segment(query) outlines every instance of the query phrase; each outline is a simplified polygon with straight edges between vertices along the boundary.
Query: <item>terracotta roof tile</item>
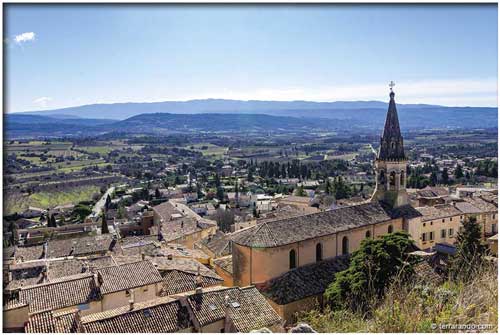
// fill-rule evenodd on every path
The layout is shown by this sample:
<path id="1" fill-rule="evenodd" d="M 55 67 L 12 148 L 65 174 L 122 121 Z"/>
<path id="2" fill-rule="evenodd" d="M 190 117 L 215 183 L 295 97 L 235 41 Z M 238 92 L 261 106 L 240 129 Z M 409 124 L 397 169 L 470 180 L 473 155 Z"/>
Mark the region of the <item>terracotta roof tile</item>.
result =
<path id="1" fill-rule="evenodd" d="M 231 240 L 235 243 L 242 245 L 254 247 L 274 247 L 289 244 L 308 239 L 332 234 L 341 231 L 372 224 L 388 221 L 391 219 L 379 203 L 365 203 L 365 204 L 343 207 L 332 210 L 279 220 L 265 222 L 249 228 L 241 230 L 231 234 Z"/>
<path id="2" fill-rule="evenodd" d="M 103 268 L 98 270 L 98 272 L 102 279 L 102 284 L 100 288 L 102 294 L 106 294 L 119 291 L 143 286 L 161 282 L 162 278 L 159 272 L 151 262 L 146 260 L 122 265 Z"/>
<path id="3" fill-rule="evenodd" d="M 85 332 L 94 333 L 159 333 L 176 332 L 183 329 L 188 328 L 190 324 L 187 310 L 178 301 L 165 296 L 151 301 L 135 304 L 133 310 L 126 306 L 112 310 L 81 317 L 82 328 Z"/>

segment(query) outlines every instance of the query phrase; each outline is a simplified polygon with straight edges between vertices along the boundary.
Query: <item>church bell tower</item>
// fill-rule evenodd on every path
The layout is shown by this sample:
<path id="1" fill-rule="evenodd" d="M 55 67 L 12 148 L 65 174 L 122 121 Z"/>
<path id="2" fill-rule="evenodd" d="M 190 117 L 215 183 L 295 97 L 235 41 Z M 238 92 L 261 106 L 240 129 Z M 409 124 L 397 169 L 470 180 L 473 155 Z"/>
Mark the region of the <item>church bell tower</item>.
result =
<path id="1" fill-rule="evenodd" d="M 393 91 L 394 84 L 391 80 L 390 87 L 390 100 L 384 128 L 382 136 L 380 140 L 380 148 L 375 162 L 376 178 L 376 188 L 371 201 L 380 201 L 394 208 L 409 204 L 406 189 L 406 174 L 407 160 L 404 152 L 403 139 L 400 130 L 396 106 L 394 98 L 395 94 Z"/>

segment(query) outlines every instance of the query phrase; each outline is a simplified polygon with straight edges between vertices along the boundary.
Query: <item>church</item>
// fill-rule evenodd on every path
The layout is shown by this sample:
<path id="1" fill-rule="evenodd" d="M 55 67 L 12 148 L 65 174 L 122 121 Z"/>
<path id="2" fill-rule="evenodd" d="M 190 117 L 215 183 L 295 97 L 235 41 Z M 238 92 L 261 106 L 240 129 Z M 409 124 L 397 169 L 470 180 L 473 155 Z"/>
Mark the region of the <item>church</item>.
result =
<path id="1" fill-rule="evenodd" d="M 406 190 L 406 168 L 407 164 L 395 101 L 395 95 L 391 84 L 390 100 L 384 128 L 380 141 L 380 148 L 375 162 L 376 180 L 376 188 L 370 201 L 350 206 L 284 219 L 268 221 L 232 234 L 232 257 L 234 286 L 256 285 L 284 319 L 291 323 L 294 312 L 306 309 L 322 299 L 322 294 L 332 279 L 333 273 L 346 269 L 348 255 L 359 248 L 362 240 L 366 238 L 375 238 L 388 233 L 404 230 L 408 231 L 409 220 L 422 215 L 408 204 L 408 196 Z"/>

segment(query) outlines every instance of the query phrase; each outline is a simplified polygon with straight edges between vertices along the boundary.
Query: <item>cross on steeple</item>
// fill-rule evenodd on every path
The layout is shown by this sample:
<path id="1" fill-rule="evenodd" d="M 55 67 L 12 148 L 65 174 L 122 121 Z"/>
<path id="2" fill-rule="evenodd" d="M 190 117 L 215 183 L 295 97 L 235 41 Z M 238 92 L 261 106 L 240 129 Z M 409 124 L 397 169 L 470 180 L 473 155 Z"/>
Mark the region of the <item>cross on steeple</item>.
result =
<path id="1" fill-rule="evenodd" d="M 389 84 L 389 86 L 392 93 L 393 90 L 393 86 L 394 88 L 395 84 L 392 80 Z"/>

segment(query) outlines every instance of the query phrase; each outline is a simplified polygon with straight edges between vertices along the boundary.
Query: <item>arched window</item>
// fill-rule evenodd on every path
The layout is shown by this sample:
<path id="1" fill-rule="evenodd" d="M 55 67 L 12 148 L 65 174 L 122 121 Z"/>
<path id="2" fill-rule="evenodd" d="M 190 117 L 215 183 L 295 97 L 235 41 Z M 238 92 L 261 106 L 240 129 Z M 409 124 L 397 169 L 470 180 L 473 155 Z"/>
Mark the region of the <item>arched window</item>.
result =
<path id="1" fill-rule="evenodd" d="M 345 237 L 347 236 L 343 237 L 342 244 L 342 254 L 345 255 L 349 253 L 349 242 L 347 237 Z"/>
<path id="2" fill-rule="evenodd" d="M 384 185 L 386 183 L 386 179 L 384 170 L 381 170 L 379 176 L 379 178 L 380 184 Z"/>
<path id="3" fill-rule="evenodd" d="M 394 171 L 393 170 L 390 174 L 390 184 L 391 186 L 395 186 L 396 180 L 396 175 Z"/>
<path id="4" fill-rule="evenodd" d="M 317 243 L 316 248 L 316 260 L 317 262 L 322 261 L 323 257 L 322 256 L 322 245 L 321 243 Z"/>
<path id="5" fill-rule="evenodd" d="M 404 187 L 405 183 L 405 172 L 403 171 L 401 171 L 400 176 L 400 186 L 403 187 Z"/>
<path id="6" fill-rule="evenodd" d="M 393 231 L 393 227 L 394 226 L 390 225 L 388 227 L 388 233 L 392 233 Z"/>
<path id="7" fill-rule="evenodd" d="M 365 236 L 366 238 L 370 238 L 371 237 L 371 233 L 368 229 L 368 231 L 366 231 Z"/>
<path id="8" fill-rule="evenodd" d="M 289 254 L 289 268 L 292 269 L 296 268 L 296 253 L 294 249 L 292 249 Z"/>

